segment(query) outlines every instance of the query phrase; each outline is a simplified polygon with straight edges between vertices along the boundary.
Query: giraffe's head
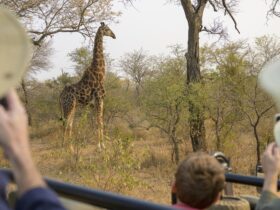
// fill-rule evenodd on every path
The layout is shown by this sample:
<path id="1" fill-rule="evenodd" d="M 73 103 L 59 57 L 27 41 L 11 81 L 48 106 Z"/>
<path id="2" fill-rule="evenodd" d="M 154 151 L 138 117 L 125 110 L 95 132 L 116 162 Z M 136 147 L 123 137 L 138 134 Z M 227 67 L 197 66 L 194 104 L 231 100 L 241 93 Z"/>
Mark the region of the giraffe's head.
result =
<path id="1" fill-rule="evenodd" d="M 104 36 L 108 36 L 113 38 L 114 39 L 117 37 L 115 35 L 110 28 L 103 22 L 101 22 L 100 30 L 102 31 L 103 35 Z"/>

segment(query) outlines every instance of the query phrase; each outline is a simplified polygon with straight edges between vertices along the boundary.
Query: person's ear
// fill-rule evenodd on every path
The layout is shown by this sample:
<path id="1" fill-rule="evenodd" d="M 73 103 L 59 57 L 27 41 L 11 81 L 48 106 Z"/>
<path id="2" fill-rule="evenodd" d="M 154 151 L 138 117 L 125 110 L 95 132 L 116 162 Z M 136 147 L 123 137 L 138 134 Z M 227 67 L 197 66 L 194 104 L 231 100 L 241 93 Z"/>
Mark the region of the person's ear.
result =
<path id="1" fill-rule="evenodd" d="M 213 204 L 214 204 L 220 201 L 222 196 L 222 192 L 223 191 L 219 192 L 213 202 Z"/>

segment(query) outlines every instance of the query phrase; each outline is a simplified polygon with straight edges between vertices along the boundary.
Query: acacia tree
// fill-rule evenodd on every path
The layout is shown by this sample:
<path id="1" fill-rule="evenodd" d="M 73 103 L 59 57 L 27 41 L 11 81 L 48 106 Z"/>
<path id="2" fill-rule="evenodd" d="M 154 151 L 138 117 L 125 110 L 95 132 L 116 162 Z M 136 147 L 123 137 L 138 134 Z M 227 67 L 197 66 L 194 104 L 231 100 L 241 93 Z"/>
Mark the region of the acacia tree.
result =
<path id="1" fill-rule="evenodd" d="M 250 63 L 250 73 L 255 75 L 259 73 L 260 69 L 264 66 L 266 62 L 275 57 L 280 55 L 280 43 L 278 40 L 279 38 L 275 36 L 262 36 L 256 38 L 254 44 L 249 50 L 248 56 L 247 56 Z"/>
<path id="2" fill-rule="evenodd" d="M 89 66 L 92 60 L 92 54 L 89 48 L 87 47 L 81 47 L 79 48 L 78 48 L 69 53 L 68 55 L 70 59 L 74 64 L 74 68 L 77 75 L 81 76 L 86 68 Z"/>
<path id="3" fill-rule="evenodd" d="M 267 14 L 270 15 L 274 15 L 278 17 L 280 17 L 280 7 L 279 0 L 269 0 L 270 4 L 269 5 L 269 9 Z"/>
<path id="4" fill-rule="evenodd" d="M 261 140 L 259 132 L 259 129 L 261 121 L 268 115 L 270 110 L 274 107 L 274 103 L 272 102 L 270 97 L 269 97 L 265 94 L 263 92 L 258 85 L 257 78 L 253 76 L 252 78 L 247 78 L 247 82 L 252 84 L 245 89 L 243 89 L 244 93 L 243 91 L 244 96 L 247 96 L 243 100 L 243 104 L 239 107 L 248 120 L 253 132 L 256 143 L 256 154 L 257 164 L 261 164 Z M 249 87 L 251 89 L 246 89 Z"/>
<path id="5" fill-rule="evenodd" d="M 186 55 L 187 65 L 187 76 L 186 85 L 188 94 L 195 94 L 197 93 L 192 93 L 192 89 L 190 88 L 192 83 L 197 83 L 201 81 L 201 77 L 199 55 L 199 32 L 205 31 L 209 33 L 222 35 L 224 32 L 223 28 L 219 22 L 214 23 L 212 27 L 208 27 L 203 25 L 202 20 L 205 8 L 207 4 L 210 4 L 215 12 L 222 11 L 231 18 L 235 26 L 235 28 L 239 33 L 236 22 L 233 16 L 233 10 L 237 4 L 238 0 L 230 0 L 226 2 L 225 0 L 180 0 L 181 4 L 183 8 L 188 24 L 188 47 Z M 190 133 L 190 137 L 192 142 L 192 146 L 194 151 L 201 150 L 206 150 L 205 137 L 204 114 L 200 107 L 195 105 L 195 102 L 189 100 L 189 110 L 190 114 L 189 119 Z"/>
<path id="6" fill-rule="evenodd" d="M 230 42 L 221 46 L 217 46 L 217 44 L 206 45 L 201 48 L 201 69 L 204 73 L 204 85 L 202 90 L 204 93 L 204 100 L 200 103 L 203 103 L 206 111 L 206 117 L 210 118 L 214 125 L 214 131 L 216 139 L 216 150 L 221 151 L 227 137 L 231 136 L 234 125 L 242 120 L 240 113 L 236 108 L 232 101 L 239 97 L 239 91 L 232 91 L 236 89 L 236 85 L 243 79 L 239 77 L 245 70 L 246 63 L 244 62 L 244 58 L 248 53 L 248 45 L 247 47 L 243 41 L 239 41 L 237 42 Z"/>
<path id="7" fill-rule="evenodd" d="M 49 38 L 58 33 L 64 33 L 75 32 L 80 34 L 85 37 L 91 37 L 94 35 L 96 23 L 102 21 L 111 21 L 121 13 L 113 10 L 113 4 L 114 0 L 101 1 L 97 0 L 23 0 L 19 1 L 11 0 L 0 0 L 0 4 L 12 9 L 20 18 L 25 25 L 33 41 L 34 45 L 39 45 L 47 38 Z M 123 0 L 123 2 L 127 2 L 130 0 Z"/>
<path id="8" fill-rule="evenodd" d="M 86 46 L 82 46 L 82 47 L 74 49 L 72 52 L 68 53 L 68 56 L 70 59 L 74 64 L 74 69 L 77 75 L 78 76 L 82 76 L 87 67 L 89 67 L 91 63 L 92 59 L 93 52 Z M 114 59 L 111 58 L 110 55 L 105 53 L 105 62 L 107 71 L 112 71 Z"/>
<path id="9" fill-rule="evenodd" d="M 249 64 L 249 69 L 247 78 L 245 82 L 247 87 L 242 89 L 242 106 L 240 106 L 241 110 L 244 114 L 249 122 L 253 132 L 256 141 L 256 145 L 257 163 L 260 164 L 261 156 L 261 138 L 259 133 L 259 129 L 260 125 L 263 120 L 267 115 L 271 116 L 269 112 L 274 106 L 274 103 L 268 95 L 263 92 L 260 88 L 258 84 L 257 78 L 258 74 L 267 61 L 280 55 L 280 44 L 277 37 L 271 36 L 263 36 L 255 39 L 255 44 L 250 50 L 246 58 Z"/>
<path id="10" fill-rule="evenodd" d="M 150 127 L 156 127 L 163 133 L 167 136 L 168 140 L 172 147 L 172 161 L 179 162 L 180 152 L 179 144 L 180 142 L 180 138 L 179 134 L 181 130 L 184 130 L 181 122 L 184 117 L 186 113 L 184 110 L 185 99 L 184 94 L 184 67 L 185 63 L 183 55 L 178 56 L 173 52 L 174 56 L 164 58 L 162 62 L 159 64 L 158 69 L 153 78 L 148 79 L 144 86 L 143 103 L 143 107 L 148 118 L 150 123 L 151 123 Z"/>
<path id="11" fill-rule="evenodd" d="M 138 50 L 134 50 L 133 52 L 127 53 L 121 58 L 120 62 L 120 66 L 125 73 L 129 76 L 134 83 L 135 85 L 136 97 L 138 101 L 140 96 L 140 91 L 143 86 L 143 82 L 146 77 L 151 75 L 152 74 L 150 58 L 142 49 Z"/>
<path id="12" fill-rule="evenodd" d="M 214 131 L 216 139 L 215 145 L 217 151 L 223 151 L 223 147 L 226 139 L 229 137 L 232 132 L 233 128 L 238 116 L 234 113 L 230 102 L 225 94 L 226 84 L 226 78 L 221 77 L 219 74 L 213 73 L 208 76 L 212 79 L 204 86 L 203 90 L 206 95 L 204 100 L 206 111 L 206 117 L 210 118 L 214 125 Z"/>
<path id="13" fill-rule="evenodd" d="M 263 141 L 260 129 L 268 134 L 268 130 L 263 125 L 268 115 L 271 118 L 271 114 L 270 110 L 274 107 L 274 104 L 269 96 L 260 89 L 257 78 L 260 71 L 266 62 L 276 56 L 280 55 L 280 46 L 278 41 L 277 43 L 277 38 L 269 36 L 263 36 L 256 39 L 254 45 L 251 46 L 243 44 L 246 42 L 238 42 L 228 43 L 227 45 L 220 48 L 216 48 L 212 45 L 208 53 L 207 61 L 208 66 L 214 66 L 219 77 L 219 81 L 223 81 L 223 93 L 222 98 L 226 98 L 229 104 L 225 107 L 227 110 L 231 107 L 228 117 L 233 112 L 235 122 L 239 121 L 240 122 L 247 122 L 245 127 L 249 124 L 255 140 L 256 150 L 256 157 L 257 163 L 260 163 L 261 153 L 261 146 L 264 141 Z M 214 106 L 216 111 L 223 110 L 223 106 Z M 216 118 L 221 114 L 217 111 Z M 214 85 L 218 85 L 216 81 Z M 210 103 L 210 107 L 214 104 Z M 218 122 L 222 123 L 222 119 Z M 218 103 L 222 101 L 220 99 Z"/>

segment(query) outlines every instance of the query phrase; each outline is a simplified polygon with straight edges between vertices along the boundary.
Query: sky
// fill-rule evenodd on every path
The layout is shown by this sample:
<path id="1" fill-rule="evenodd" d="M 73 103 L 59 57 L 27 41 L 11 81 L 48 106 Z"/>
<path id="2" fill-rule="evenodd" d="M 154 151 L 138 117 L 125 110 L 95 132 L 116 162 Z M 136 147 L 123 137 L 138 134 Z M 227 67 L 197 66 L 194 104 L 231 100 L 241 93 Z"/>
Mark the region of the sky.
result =
<path id="1" fill-rule="evenodd" d="M 168 46 L 179 44 L 187 49 L 187 23 L 182 7 L 178 5 L 167 3 L 167 0 L 136 0 L 133 7 L 125 7 L 119 4 L 115 7 L 121 9 L 122 14 L 118 19 L 118 23 L 108 25 L 114 32 L 117 38 L 115 40 L 108 37 L 104 37 L 104 50 L 116 61 L 121 58 L 124 54 L 141 48 L 150 55 L 167 54 L 169 50 Z M 266 14 L 268 7 L 265 0 L 240 0 L 240 2 L 237 13 L 234 15 L 238 24 L 238 27 L 241 33 L 238 34 L 229 16 L 221 16 L 221 19 L 225 20 L 224 24 L 228 29 L 230 40 L 246 39 L 251 42 L 255 37 L 269 34 L 279 36 L 280 38 L 280 18 L 272 17 L 268 20 Z M 61 74 L 61 70 L 74 74 L 73 64 L 70 60 L 67 54 L 79 47 L 86 45 L 84 39 L 78 34 L 59 34 L 53 37 L 53 53 L 50 59 L 52 66 L 48 71 L 42 71 L 36 75 L 39 80 L 54 78 Z M 212 12 L 212 8 L 208 5 L 203 21 L 207 25 L 212 19 L 218 17 L 216 13 Z M 201 44 L 214 41 L 206 33 L 200 33 Z"/>

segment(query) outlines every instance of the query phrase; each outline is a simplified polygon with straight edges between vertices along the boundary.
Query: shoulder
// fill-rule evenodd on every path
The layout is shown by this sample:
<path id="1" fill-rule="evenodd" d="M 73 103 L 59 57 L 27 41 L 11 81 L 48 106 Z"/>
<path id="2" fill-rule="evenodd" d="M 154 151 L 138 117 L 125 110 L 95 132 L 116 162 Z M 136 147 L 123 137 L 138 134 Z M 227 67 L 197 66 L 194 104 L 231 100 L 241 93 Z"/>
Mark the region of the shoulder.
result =
<path id="1" fill-rule="evenodd" d="M 58 199 L 58 196 L 51 190 L 47 188 L 43 188 L 39 187 L 41 188 L 34 188 L 28 191 L 21 196 L 16 203 L 16 210 L 20 209 L 23 210 L 33 209 L 34 210 L 65 210 L 61 203 Z"/>
<path id="2" fill-rule="evenodd" d="M 269 209 L 271 210 L 276 209 L 280 209 L 280 198 L 278 196 L 271 192 L 267 191 L 263 191 L 259 200 L 256 207 L 256 210 L 264 210 Z"/>

